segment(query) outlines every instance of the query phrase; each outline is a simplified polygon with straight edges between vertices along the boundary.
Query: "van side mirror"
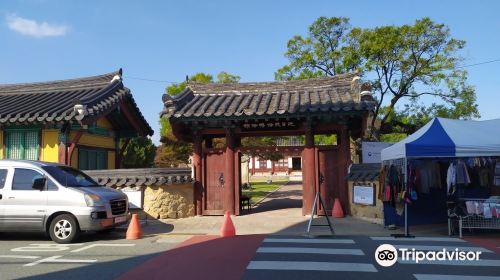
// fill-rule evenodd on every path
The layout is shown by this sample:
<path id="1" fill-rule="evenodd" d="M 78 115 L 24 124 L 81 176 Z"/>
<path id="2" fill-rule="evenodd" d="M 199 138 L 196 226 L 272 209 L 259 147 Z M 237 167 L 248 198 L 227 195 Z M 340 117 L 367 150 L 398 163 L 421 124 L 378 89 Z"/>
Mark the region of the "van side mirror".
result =
<path id="1" fill-rule="evenodd" d="M 32 188 L 41 191 L 43 191 L 45 188 L 47 180 L 46 178 L 37 178 L 33 180 Z"/>

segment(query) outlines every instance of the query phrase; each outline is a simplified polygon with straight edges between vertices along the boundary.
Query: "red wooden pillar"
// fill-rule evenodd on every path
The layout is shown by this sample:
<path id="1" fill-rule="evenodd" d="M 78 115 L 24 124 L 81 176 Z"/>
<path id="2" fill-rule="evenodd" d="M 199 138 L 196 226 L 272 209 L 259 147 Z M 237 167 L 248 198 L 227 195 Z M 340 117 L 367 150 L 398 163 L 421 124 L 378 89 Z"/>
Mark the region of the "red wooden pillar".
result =
<path id="1" fill-rule="evenodd" d="M 225 178 L 224 189 L 224 211 L 228 211 L 232 214 L 235 214 L 235 140 L 234 133 L 231 129 L 227 129 L 226 134 L 225 169 L 224 180 Z"/>
<path id="2" fill-rule="evenodd" d="M 338 195 L 342 205 L 344 213 L 348 214 L 349 206 L 348 208 L 349 203 L 348 196 L 347 173 L 348 165 L 350 161 L 350 137 L 347 129 L 344 125 L 340 131 L 339 139 L 340 143 L 339 148 L 339 164 L 338 173 L 339 171 L 338 178 Z"/>
<path id="3" fill-rule="evenodd" d="M 302 168 L 303 172 L 303 201 L 302 214 L 307 215 L 312 214 L 311 211 L 315 196 L 315 189 L 316 191 L 315 182 L 316 173 L 315 166 L 315 158 L 314 135 L 311 127 L 307 127 L 305 133 L 305 146 L 303 152 L 303 164 Z"/>
<path id="4" fill-rule="evenodd" d="M 234 167 L 234 203 L 234 214 L 236 215 L 240 215 L 240 211 L 241 207 L 240 203 L 241 189 L 241 153 L 240 149 L 241 145 L 241 137 L 238 135 L 236 135 L 233 142 L 234 146 L 233 148 L 234 152 L 234 161 L 233 159 Z"/>
<path id="5" fill-rule="evenodd" d="M 254 175 L 255 173 L 255 158 L 253 155 L 251 158 L 252 163 L 252 167 L 251 174 Z"/>
<path id="6" fill-rule="evenodd" d="M 205 138 L 205 146 L 208 150 L 209 149 L 213 148 L 213 139 L 212 137 L 209 137 Z"/>
<path id="7" fill-rule="evenodd" d="M 200 134 L 196 134 L 193 145 L 193 160 L 192 165 L 194 176 L 194 191 L 195 215 L 202 215 L 202 166 L 201 162 L 202 154 L 202 138 Z"/>

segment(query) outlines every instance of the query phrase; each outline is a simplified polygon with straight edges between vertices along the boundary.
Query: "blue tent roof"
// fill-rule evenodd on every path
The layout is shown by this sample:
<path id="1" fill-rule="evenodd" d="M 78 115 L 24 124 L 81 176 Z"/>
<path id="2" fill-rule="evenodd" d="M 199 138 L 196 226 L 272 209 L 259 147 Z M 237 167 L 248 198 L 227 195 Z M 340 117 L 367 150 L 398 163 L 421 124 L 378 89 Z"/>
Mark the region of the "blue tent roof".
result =
<path id="1" fill-rule="evenodd" d="M 403 140 L 386 149 L 382 150 L 381 156 L 382 160 L 387 160 L 404 158 L 409 157 L 460 157 L 483 156 L 500 156 L 500 119 L 481 121 L 469 121 L 440 118 L 435 118 L 417 131 Z"/>

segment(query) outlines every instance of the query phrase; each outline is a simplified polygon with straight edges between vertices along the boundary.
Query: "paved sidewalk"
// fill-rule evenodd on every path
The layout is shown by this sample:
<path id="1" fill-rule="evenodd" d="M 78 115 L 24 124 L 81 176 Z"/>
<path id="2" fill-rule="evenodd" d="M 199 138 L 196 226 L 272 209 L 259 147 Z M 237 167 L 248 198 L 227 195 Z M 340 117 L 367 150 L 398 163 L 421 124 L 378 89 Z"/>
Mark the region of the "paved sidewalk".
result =
<path id="1" fill-rule="evenodd" d="M 236 228 L 237 234 L 269 234 L 292 235 L 305 235 L 309 217 L 302 216 L 302 185 L 297 183 L 292 183 L 284 186 L 270 195 L 255 207 L 250 214 L 245 214 L 241 216 L 231 216 Z M 224 218 L 220 216 L 200 216 L 181 219 L 169 219 L 161 220 L 162 223 L 168 224 L 172 228 L 166 233 L 179 234 L 190 234 L 194 235 L 199 234 L 218 235 Z M 350 217 L 340 219 L 332 219 L 336 235 L 363 235 L 382 236 L 397 232 L 398 231 L 388 231 L 381 225 L 375 224 Z M 313 228 L 312 235 L 330 235 L 328 228 Z M 327 222 L 324 217 L 315 218 L 315 224 L 323 224 Z"/>

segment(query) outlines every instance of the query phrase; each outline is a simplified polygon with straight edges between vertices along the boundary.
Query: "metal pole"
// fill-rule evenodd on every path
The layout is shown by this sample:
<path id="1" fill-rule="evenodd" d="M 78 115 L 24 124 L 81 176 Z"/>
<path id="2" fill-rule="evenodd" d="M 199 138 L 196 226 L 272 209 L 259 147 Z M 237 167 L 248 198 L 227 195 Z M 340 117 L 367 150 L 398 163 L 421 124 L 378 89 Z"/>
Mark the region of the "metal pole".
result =
<path id="1" fill-rule="evenodd" d="M 318 192 L 315 197 L 311 211 L 311 216 L 308 225 L 307 229 L 307 233 L 309 233 L 311 228 L 313 219 L 316 211 L 316 206 L 319 195 L 319 192 Z"/>
<path id="2" fill-rule="evenodd" d="M 405 235 L 408 236 L 409 236 L 409 231 L 407 217 L 408 214 L 407 213 L 408 209 L 406 201 L 405 204 L 405 210 L 404 208 L 405 214 Z"/>

